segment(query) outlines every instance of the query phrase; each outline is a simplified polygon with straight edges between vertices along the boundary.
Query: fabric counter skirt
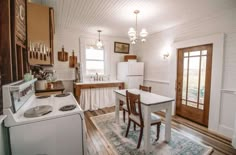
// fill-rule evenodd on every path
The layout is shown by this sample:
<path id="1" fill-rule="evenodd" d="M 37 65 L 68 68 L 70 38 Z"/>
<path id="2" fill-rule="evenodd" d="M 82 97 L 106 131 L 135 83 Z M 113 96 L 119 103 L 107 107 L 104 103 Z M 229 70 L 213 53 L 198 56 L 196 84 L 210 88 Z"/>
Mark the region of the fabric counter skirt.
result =
<path id="1" fill-rule="evenodd" d="M 95 110 L 107 107 L 110 107 L 115 105 L 115 95 L 114 90 L 120 89 L 117 87 L 108 87 L 106 88 L 99 88 L 83 89 L 81 90 L 80 101 L 81 108 L 86 111 L 89 110 Z"/>

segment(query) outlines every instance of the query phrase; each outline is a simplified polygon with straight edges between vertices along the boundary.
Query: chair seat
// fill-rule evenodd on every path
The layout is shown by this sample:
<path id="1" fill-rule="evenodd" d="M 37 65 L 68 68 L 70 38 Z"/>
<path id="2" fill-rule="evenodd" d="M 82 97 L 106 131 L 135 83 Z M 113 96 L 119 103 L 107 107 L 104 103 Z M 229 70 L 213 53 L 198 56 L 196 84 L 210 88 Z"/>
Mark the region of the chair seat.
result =
<path id="1" fill-rule="evenodd" d="M 157 115 L 153 113 L 151 113 L 151 124 L 156 124 L 161 122 L 161 118 Z M 136 122 L 136 123 L 141 124 L 140 121 L 140 119 L 138 115 L 131 114 L 130 116 L 129 114 L 130 119 L 131 119 Z"/>
<path id="2" fill-rule="evenodd" d="M 151 124 L 153 124 L 161 122 L 161 119 L 157 114 L 151 113 Z M 139 116 L 136 116 L 132 114 L 131 113 L 130 118 L 139 124 L 140 124 Z M 125 105 L 127 104 L 123 105 L 123 109 L 126 111 L 128 111 L 127 105 Z"/>

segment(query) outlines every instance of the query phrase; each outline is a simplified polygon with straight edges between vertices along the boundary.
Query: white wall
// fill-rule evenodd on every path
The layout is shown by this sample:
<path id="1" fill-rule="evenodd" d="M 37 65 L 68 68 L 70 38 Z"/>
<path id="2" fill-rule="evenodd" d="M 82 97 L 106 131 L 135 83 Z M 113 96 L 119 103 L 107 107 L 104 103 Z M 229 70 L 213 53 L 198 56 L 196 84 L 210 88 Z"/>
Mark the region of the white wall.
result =
<path id="1" fill-rule="evenodd" d="M 59 50 L 60 52 L 62 47 L 64 44 L 65 52 L 66 50 L 69 54 L 70 57 L 72 54 L 72 50 L 75 50 L 75 56 L 79 57 L 78 58 L 78 62 L 80 61 L 80 57 L 79 52 L 83 57 L 83 52 L 85 51 L 85 47 L 88 42 L 91 43 L 91 42 L 95 44 L 98 36 L 97 35 L 83 34 L 83 35 L 78 32 L 72 32 L 68 30 L 69 31 L 61 32 L 56 32 L 55 36 L 54 37 L 54 66 L 48 68 L 53 68 L 56 72 L 57 78 L 58 80 L 62 80 L 65 87 L 65 91 L 73 91 L 72 83 L 75 78 L 75 69 L 73 68 L 69 68 L 69 61 L 65 62 L 58 61 L 58 57 L 57 54 Z M 107 57 L 106 61 L 107 63 L 105 64 L 108 69 L 106 74 L 109 74 L 111 80 L 115 80 L 116 78 L 116 66 L 117 62 L 123 61 L 124 54 L 114 53 L 114 41 L 130 43 L 129 42 L 128 38 L 121 38 L 117 37 L 103 36 L 101 33 L 101 40 L 103 41 L 105 50 Z M 134 53 L 133 52 L 132 47 L 130 47 L 130 54 Z M 82 58 L 82 64 L 84 67 L 83 63 L 84 63 Z M 80 40 L 80 46 L 79 43 L 79 38 Z M 85 75 L 84 72 L 83 75 Z"/>
<path id="2" fill-rule="evenodd" d="M 176 74 L 173 70 L 173 68 L 176 69 L 176 54 L 175 43 L 191 40 L 197 38 L 202 38 L 216 34 L 224 33 L 224 38 L 223 40 L 224 44 L 223 53 L 224 57 L 222 57 L 223 62 L 223 80 L 221 81 L 217 81 L 219 83 L 212 83 L 212 85 L 221 85 L 222 82 L 222 88 L 229 89 L 236 89 L 236 19 L 236 9 L 232 9 L 220 14 L 215 14 L 214 17 L 196 20 L 185 24 L 180 25 L 170 29 L 154 34 L 148 38 L 148 42 L 139 46 L 138 50 L 136 51 L 141 61 L 145 61 L 145 85 L 152 85 L 154 92 L 171 97 L 175 97 L 175 80 Z M 211 110 L 215 106 L 211 104 L 210 110 L 215 114 L 215 118 L 209 119 L 209 123 L 216 121 L 217 126 L 211 128 L 209 125 L 209 129 L 213 130 L 228 137 L 232 137 L 233 129 L 234 125 L 234 121 L 236 110 L 236 96 L 230 96 L 224 92 L 218 91 L 220 100 L 219 113 Z M 162 54 L 167 51 L 170 52 L 170 57 L 166 60 L 164 60 Z"/>
<path id="3" fill-rule="evenodd" d="M 73 55 L 72 54 L 72 50 L 76 51 L 75 52 L 76 57 L 79 50 L 78 37 L 76 37 L 76 35 L 72 33 L 64 33 L 56 32 L 54 36 L 54 63 L 53 67 L 45 67 L 49 69 L 53 69 L 56 71 L 56 75 L 58 80 L 62 80 L 65 87 L 65 91 L 68 92 L 73 92 L 73 88 L 72 85 L 75 75 L 75 73 L 74 68 L 69 68 L 69 61 L 65 62 L 58 61 L 58 51 L 60 51 L 62 50 L 62 46 L 64 46 L 65 51 L 68 52 L 69 56 Z"/>

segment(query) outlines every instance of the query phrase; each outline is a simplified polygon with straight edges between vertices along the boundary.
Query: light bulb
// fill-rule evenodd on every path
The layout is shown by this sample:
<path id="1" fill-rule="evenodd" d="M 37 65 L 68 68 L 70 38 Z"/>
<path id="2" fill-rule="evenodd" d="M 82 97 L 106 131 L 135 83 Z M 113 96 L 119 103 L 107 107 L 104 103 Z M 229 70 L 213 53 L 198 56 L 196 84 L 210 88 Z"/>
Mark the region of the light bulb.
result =
<path id="1" fill-rule="evenodd" d="M 134 28 L 131 27 L 128 32 L 128 34 L 131 38 L 132 37 L 136 36 L 136 32 Z"/>
<path id="2" fill-rule="evenodd" d="M 99 39 L 96 44 L 99 49 L 102 48 L 103 45 L 101 41 Z"/>
<path id="3" fill-rule="evenodd" d="M 136 44 L 135 40 L 134 40 L 130 43 L 134 45 L 135 44 Z"/>
<path id="4" fill-rule="evenodd" d="M 148 35 L 148 31 L 147 33 L 146 29 L 142 29 L 140 33 L 141 38 L 142 37 L 146 37 Z"/>

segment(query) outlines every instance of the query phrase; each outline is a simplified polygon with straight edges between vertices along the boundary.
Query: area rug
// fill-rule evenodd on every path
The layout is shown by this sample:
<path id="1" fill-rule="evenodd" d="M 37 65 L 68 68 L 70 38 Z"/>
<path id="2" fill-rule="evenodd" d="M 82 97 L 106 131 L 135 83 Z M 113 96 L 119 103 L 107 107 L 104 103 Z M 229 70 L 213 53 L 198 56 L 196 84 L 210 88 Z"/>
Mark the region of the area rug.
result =
<path id="1" fill-rule="evenodd" d="M 114 154 L 121 155 L 146 155 L 142 148 L 143 144 L 143 139 L 142 141 L 140 149 L 136 149 L 139 136 L 139 131 L 140 131 L 139 127 L 136 127 L 136 131 L 133 130 L 133 126 L 131 124 L 129 133 L 127 138 L 124 136 L 126 131 L 127 125 L 127 120 L 125 124 L 120 118 L 120 125 L 115 123 L 115 113 L 113 112 L 107 114 L 91 117 L 91 119 L 96 127 L 110 146 L 113 148 Z M 160 137 L 158 141 L 155 141 L 156 135 L 156 126 L 151 126 L 151 137 L 150 139 L 152 146 L 151 152 L 147 155 L 208 155 L 213 151 L 212 147 L 207 146 L 192 139 L 186 136 L 174 129 L 171 130 L 171 140 L 168 144 L 164 140 L 165 127 L 162 122 L 160 133 Z M 123 115 L 120 113 L 120 117 Z"/>

